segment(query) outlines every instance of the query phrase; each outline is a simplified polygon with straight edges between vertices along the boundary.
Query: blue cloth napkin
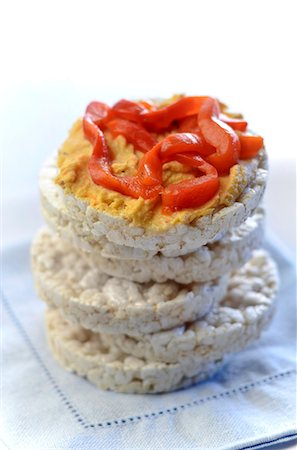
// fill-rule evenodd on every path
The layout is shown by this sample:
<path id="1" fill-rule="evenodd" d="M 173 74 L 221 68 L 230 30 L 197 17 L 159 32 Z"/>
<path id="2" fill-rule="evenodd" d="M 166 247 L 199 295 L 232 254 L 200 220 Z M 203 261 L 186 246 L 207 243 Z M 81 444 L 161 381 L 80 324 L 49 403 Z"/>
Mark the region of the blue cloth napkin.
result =
<path id="1" fill-rule="evenodd" d="M 236 449 L 259 448 L 275 443 L 288 441 L 297 437 L 296 422 L 296 333 L 295 270 L 293 264 L 276 248 L 269 244 L 268 248 L 279 266 L 281 283 L 276 314 L 271 326 L 263 335 L 259 342 L 233 357 L 213 379 L 184 390 L 160 395 L 132 395 L 101 391 L 85 380 L 66 372 L 53 360 L 46 343 L 43 318 L 44 306 L 36 297 L 30 271 L 29 243 L 7 248 L 3 253 L 4 264 L 3 277 L 3 390 L 3 421 L 1 439 L 8 448 L 15 449 L 45 450 L 54 449 L 181 449 Z"/>

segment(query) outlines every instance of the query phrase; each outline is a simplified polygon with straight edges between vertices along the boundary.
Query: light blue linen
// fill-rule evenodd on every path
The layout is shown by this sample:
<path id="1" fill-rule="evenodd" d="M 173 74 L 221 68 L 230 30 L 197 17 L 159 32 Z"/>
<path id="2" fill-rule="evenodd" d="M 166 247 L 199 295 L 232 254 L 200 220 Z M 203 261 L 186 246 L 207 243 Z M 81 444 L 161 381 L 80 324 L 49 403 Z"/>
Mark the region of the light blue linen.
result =
<path id="1" fill-rule="evenodd" d="M 279 267 L 281 282 L 276 315 L 269 330 L 265 332 L 259 342 L 232 358 L 227 364 L 213 379 L 190 388 L 169 394 L 140 396 L 101 391 L 86 381 L 72 374 L 67 373 L 55 363 L 47 347 L 43 319 L 44 305 L 38 300 L 33 288 L 30 270 L 29 243 L 5 249 L 4 253 L 3 288 L 3 419 L 1 439 L 11 449 L 31 450 L 70 449 L 189 449 L 233 449 L 260 448 L 267 445 L 296 438 L 296 335 L 295 270 L 293 265 L 276 247 L 268 246 Z"/>

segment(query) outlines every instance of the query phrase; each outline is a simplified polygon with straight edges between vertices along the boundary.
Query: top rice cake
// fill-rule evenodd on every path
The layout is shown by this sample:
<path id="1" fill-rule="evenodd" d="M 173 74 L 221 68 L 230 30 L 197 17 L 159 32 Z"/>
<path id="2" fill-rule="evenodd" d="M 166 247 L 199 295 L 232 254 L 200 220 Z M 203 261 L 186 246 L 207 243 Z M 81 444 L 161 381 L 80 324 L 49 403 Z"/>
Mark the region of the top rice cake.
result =
<path id="1" fill-rule="evenodd" d="M 133 257 L 132 249 L 144 251 L 151 256 L 158 253 L 168 256 L 179 256 L 193 251 L 209 242 L 217 240 L 229 229 L 240 225 L 254 212 L 262 197 L 265 188 L 267 175 L 266 154 L 261 138 L 247 130 L 247 124 L 240 115 L 231 114 L 223 104 L 210 97 L 194 97 L 176 96 L 164 102 L 131 102 L 122 100 L 110 108 L 100 102 L 92 102 L 88 107 L 84 117 L 77 120 L 71 129 L 67 138 L 55 157 L 46 163 L 41 172 L 40 181 L 42 208 L 48 223 L 61 234 L 70 234 L 88 249 L 108 242 L 125 250 Z M 196 181 L 207 178 L 209 165 L 218 185 L 215 191 L 208 195 L 191 187 Z M 117 179 L 123 187 L 123 180 L 136 180 L 142 191 L 158 189 L 151 197 L 136 193 L 117 187 Z M 224 153 L 228 145 L 236 147 L 231 162 Z M 97 145 L 97 153 L 92 160 L 92 154 Z M 168 202 L 164 193 L 171 192 Z M 221 156 L 225 161 L 225 166 L 220 163 Z M 206 116 L 212 106 L 214 112 Z M 155 171 L 153 175 L 150 171 L 153 166 Z M 205 183 L 205 192 L 210 187 Z M 206 173 L 203 165 L 207 162 Z M 98 151 L 98 139 L 101 146 Z"/>

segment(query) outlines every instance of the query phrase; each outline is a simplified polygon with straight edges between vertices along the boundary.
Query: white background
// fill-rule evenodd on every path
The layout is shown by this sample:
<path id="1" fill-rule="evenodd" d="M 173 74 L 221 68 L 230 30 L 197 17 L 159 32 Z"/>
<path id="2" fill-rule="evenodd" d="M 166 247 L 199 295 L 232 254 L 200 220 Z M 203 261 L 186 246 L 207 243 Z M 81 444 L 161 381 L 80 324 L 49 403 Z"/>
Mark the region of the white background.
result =
<path id="1" fill-rule="evenodd" d="M 295 1 L 253 1 L 160 1 L 49 1 L 6 1 L 1 14 L 2 67 L 1 72 L 1 136 L 4 155 L 2 163 L 4 219 L 4 240 L 8 243 L 18 237 L 29 236 L 41 220 L 38 211 L 37 176 L 41 164 L 61 143 L 75 118 L 82 114 L 87 103 L 93 99 L 111 102 L 123 97 L 169 96 L 173 93 L 184 92 L 189 94 L 217 96 L 236 110 L 242 111 L 253 128 L 263 135 L 270 158 L 271 171 L 270 182 L 267 192 L 268 225 L 293 252 L 295 240 L 295 196 L 296 112 L 296 26 Z"/>

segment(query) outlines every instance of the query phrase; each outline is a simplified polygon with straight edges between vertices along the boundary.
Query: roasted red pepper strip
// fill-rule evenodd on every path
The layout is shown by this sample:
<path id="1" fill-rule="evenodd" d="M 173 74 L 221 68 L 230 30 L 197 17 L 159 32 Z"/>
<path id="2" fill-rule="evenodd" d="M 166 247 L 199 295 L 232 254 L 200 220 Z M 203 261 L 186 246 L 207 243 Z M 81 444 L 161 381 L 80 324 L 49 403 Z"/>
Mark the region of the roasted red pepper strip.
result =
<path id="1" fill-rule="evenodd" d="M 213 146 L 209 145 L 205 140 L 198 125 L 198 115 L 196 114 L 197 115 L 189 116 L 179 121 L 178 129 L 180 133 L 181 132 L 193 133 L 197 135 L 203 144 L 203 146 L 201 146 L 199 155 L 204 157 L 209 155 L 215 152 L 216 150 Z"/>
<path id="2" fill-rule="evenodd" d="M 201 148 L 203 144 L 199 138 L 194 134 L 186 133 L 181 133 L 168 136 L 161 142 L 157 144 L 154 148 L 144 155 L 139 164 L 138 175 L 141 182 L 147 186 L 156 186 L 162 182 L 162 164 L 169 161 L 176 160 L 182 163 L 198 169 L 204 174 L 193 179 L 183 181 L 171 185 L 165 188 L 162 193 L 162 204 L 165 209 L 173 211 L 184 208 L 195 207 L 200 206 L 212 198 L 219 189 L 219 182 L 217 170 L 212 166 L 204 161 L 201 157 L 196 154 Z"/>
<path id="3" fill-rule="evenodd" d="M 200 110 L 198 118 L 198 124 L 203 136 L 208 144 L 209 144 L 216 148 L 216 153 L 210 155 L 205 158 L 205 160 L 218 169 L 219 174 L 227 174 L 232 166 L 238 162 L 240 147 L 239 139 L 237 135 L 233 130 L 233 129 L 219 119 L 220 110 L 218 102 L 214 99 L 206 99 Z"/>
<path id="4" fill-rule="evenodd" d="M 149 186 L 155 185 L 162 182 L 162 172 L 161 165 L 164 161 L 178 153 L 185 153 L 189 152 L 198 154 L 204 151 L 204 141 L 195 134 L 189 133 L 177 133 L 168 136 L 156 145 L 148 152 L 142 158 L 139 163 L 138 171 L 138 175 L 142 183 Z"/>
<path id="5" fill-rule="evenodd" d="M 122 177 L 118 177 L 113 174 L 111 168 L 111 164 L 108 146 L 107 145 L 103 133 L 95 124 L 90 116 L 86 114 L 84 117 L 83 123 L 84 133 L 93 145 L 93 152 L 88 164 L 89 172 L 94 183 L 129 196 L 136 198 L 142 197 L 146 199 L 155 198 L 159 193 L 161 189 L 161 186 L 156 186 L 152 188 L 147 188 L 140 183 L 138 177 L 132 177 L 126 176 Z"/>
<path id="6" fill-rule="evenodd" d="M 262 137 L 257 135 L 250 135 L 238 133 L 239 138 L 241 146 L 240 155 L 240 159 L 250 159 L 256 156 L 257 156 L 258 153 L 263 147 L 264 142 Z"/>
<path id="7" fill-rule="evenodd" d="M 214 167 L 203 160 L 200 156 L 193 154 L 177 154 L 174 159 L 181 163 L 198 169 L 204 175 L 169 185 L 162 191 L 162 200 L 163 212 L 171 211 L 170 212 L 185 208 L 197 208 L 213 198 L 218 191 L 220 185 L 217 171 Z"/>
<path id="8" fill-rule="evenodd" d="M 166 157 L 172 154 L 189 152 L 193 153 L 197 153 L 199 156 L 203 156 L 209 154 L 209 151 L 214 152 L 215 150 L 214 148 L 209 146 L 206 142 L 199 131 L 198 133 L 184 132 L 186 133 L 177 133 L 167 136 L 162 142 L 161 152 L 162 158 Z"/>
<path id="9" fill-rule="evenodd" d="M 144 186 L 156 186 L 162 184 L 162 163 L 160 153 L 162 143 L 160 142 L 153 147 L 149 152 L 145 153 L 139 162 L 138 166 L 138 170 L 137 174 L 140 181 Z"/>
<path id="10" fill-rule="evenodd" d="M 103 127 L 105 123 L 109 120 L 111 113 L 111 108 L 107 105 L 104 103 L 96 101 L 92 102 L 87 106 L 86 113 L 93 123 L 94 122 L 98 127 Z"/>
<path id="11" fill-rule="evenodd" d="M 169 127 L 172 122 L 198 113 L 204 101 L 210 97 L 183 97 L 179 100 L 165 107 L 159 109 L 155 111 L 149 111 L 151 112 L 143 111 L 141 114 L 141 119 L 146 127 L 150 130 L 158 132 L 164 130 Z"/>
<path id="12" fill-rule="evenodd" d="M 198 124 L 198 114 L 195 114 L 179 120 L 179 123 L 178 128 L 179 132 L 185 132 L 196 133 L 197 131 L 201 132 L 200 131 Z"/>
<path id="13" fill-rule="evenodd" d="M 128 142 L 134 146 L 136 150 L 141 150 L 139 151 L 145 152 L 149 151 L 156 143 L 156 139 L 140 124 L 136 123 L 123 119 L 114 119 L 109 121 L 107 125 L 108 130 L 109 130 L 114 138 L 120 135 L 124 136 Z"/>
<path id="14" fill-rule="evenodd" d="M 240 119 L 232 118 L 222 113 L 219 115 L 219 119 L 221 120 L 232 128 L 232 129 L 244 132 L 245 131 L 246 131 L 248 124 L 246 120 Z"/>
<path id="15" fill-rule="evenodd" d="M 133 102 L 128 100 L 123 99 L 119 101 L 112 107 L 112 111 L 113 111 L 115 116 L 121 118 L 132 121 L 137 122 L 141 122 L 141 115 L 150 111 L 150 109 L 142 103 Z"/>

